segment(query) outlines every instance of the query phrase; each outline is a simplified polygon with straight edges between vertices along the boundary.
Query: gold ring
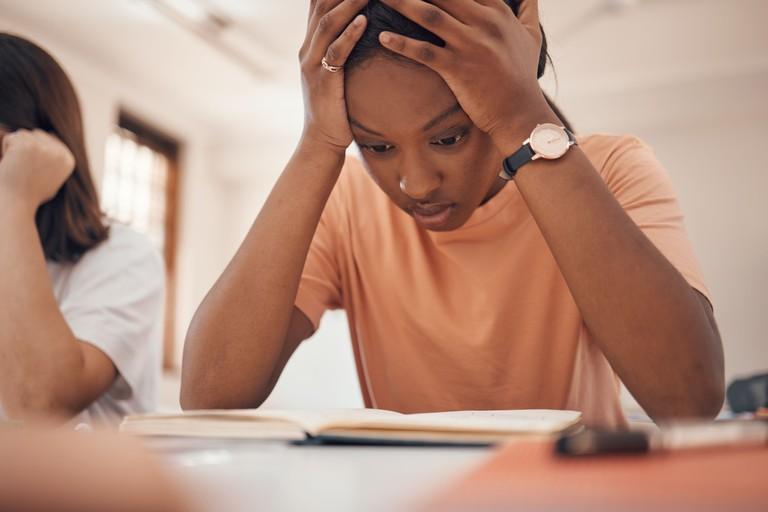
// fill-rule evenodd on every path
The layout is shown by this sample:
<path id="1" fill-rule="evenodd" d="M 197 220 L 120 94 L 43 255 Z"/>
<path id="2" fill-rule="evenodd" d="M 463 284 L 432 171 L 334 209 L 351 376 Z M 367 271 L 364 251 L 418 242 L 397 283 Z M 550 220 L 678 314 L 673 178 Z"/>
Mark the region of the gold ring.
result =
<path id="1" fill-rule="evenodd" d="M 343 66 L 338 66 L 332 65 L 328 63 L 325 57 L 323 57 L 321 61 L 322 67 L 326 70 L 332 73 L 335 73 L 343 70 Z"/>

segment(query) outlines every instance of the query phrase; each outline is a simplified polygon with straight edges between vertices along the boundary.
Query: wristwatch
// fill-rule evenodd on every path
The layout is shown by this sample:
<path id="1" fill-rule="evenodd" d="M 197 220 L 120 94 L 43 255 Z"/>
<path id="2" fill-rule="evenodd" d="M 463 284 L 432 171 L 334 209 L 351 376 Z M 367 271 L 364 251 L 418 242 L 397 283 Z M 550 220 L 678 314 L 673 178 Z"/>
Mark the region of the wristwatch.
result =
<path id="1" fill-rule="evenodd" d="M 503 169 L 499 175 L 502 179 L 512 180 L 519 169 L 528 162 L 541 158 L 551 160 L 560 158 L 567 152 L 569 148 L 577 143 L 574 134 L 567 128 L 550 123 L 538 124 L 520 149 L 503 161 Z"/>

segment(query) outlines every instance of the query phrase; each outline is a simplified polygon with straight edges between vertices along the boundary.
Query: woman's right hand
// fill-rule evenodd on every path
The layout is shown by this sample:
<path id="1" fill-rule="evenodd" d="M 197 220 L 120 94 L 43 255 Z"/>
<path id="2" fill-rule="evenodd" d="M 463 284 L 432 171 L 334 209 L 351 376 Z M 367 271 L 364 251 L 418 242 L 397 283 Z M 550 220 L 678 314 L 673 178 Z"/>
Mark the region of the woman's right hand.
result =
<path id="1" fill-rule="evenodd" d="M 347 115 L 344 90 L 344 70 L 330 72 L 321 65 L 324 57 L 327 63 L 334 66 L 344 66 L 348 57 L 364 31 L 367 21 L 363 15 L 355 16 L 368 2 L 368 0 L 311 0 L 307 35 L 299 53 L 301 65 L 305 115 L 305 121 L 303 138 L 305 142 L 325 146 L 334 151 L 343 154 L 353 139 Z"/>
<path id="2" fill-rule="evenodd" d="M 53 198 L 68 178 L 72 175 L 76 164 L 75 158 L 67 146 L 54 135 L 41 130 L 19 130 L 11 133 L 3 132 L 0 141 L 2 148 L 0 163 L 0 192 L 7 194 L 15 200 L 21 200 L 33 213 L 42 204 Z"/>

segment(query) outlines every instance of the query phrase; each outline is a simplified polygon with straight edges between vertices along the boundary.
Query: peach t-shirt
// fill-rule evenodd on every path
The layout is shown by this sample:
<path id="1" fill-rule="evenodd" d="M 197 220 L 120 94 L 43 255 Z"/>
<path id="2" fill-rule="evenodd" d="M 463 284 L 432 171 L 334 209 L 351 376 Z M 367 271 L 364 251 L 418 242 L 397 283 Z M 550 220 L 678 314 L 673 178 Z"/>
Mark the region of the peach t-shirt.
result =
<path id="1" fill-rule="evenodd" d="M 464 226 L 451 232 L 431 232 L 419 227 L 411 217 L 396 207 L 371 179 L 358 159 L 349 158 L 323 213 L 307 259 L 295 304 L 317 328 L 324 310 L 342 308 L 347 312 L 360 385 L 366 406 L 410 413 L 427 411 L 541 408 L 581 410 L 586 424 L 610 427 L 626 423 L 619 402 L 619 379 L 586 330 L 581 314 L 547 245 L 514 182 L 508 183 L 496 196 L 476 210 Z M 624 209 L 693 287 L 708 296 L 693 250 L 684 229 L 682 213 L 668 177 L 649 147 L 631 136 L 594 135 L 579 138 L 580 146 Z"/>

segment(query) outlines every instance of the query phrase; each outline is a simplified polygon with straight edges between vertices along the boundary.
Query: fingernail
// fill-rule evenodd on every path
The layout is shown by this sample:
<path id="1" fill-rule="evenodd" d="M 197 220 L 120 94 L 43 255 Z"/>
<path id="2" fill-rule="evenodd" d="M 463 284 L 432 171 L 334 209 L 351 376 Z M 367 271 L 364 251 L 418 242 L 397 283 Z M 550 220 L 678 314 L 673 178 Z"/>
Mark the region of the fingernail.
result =
<path id="1" fill-rule="evenodd" d="M 354 19 L 353 23 L 355 26 L 359 26 L 362 25 L 365 19 L 365 16 L 361 14 Z"/>
<path id="2" fill-rule="evenodd" d="M 392 39 L 391 35 L 389 33 L 385 32 L 381 32 L 379 36 L 380 42 L 385 45 L 390 43 Z"/>

